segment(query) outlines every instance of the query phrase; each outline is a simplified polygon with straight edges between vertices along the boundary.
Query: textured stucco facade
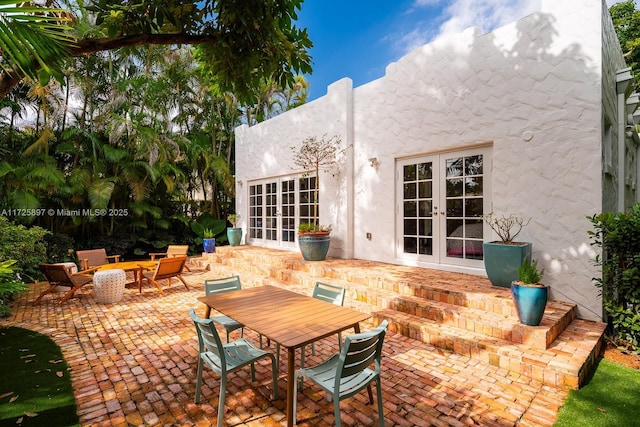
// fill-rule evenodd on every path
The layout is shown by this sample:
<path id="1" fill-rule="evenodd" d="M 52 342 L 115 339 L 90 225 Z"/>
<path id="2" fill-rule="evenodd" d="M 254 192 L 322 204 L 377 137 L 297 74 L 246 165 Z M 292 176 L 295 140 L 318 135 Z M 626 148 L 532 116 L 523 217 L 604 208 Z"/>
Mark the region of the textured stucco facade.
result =
<path id="1" fill-rule="evenodd" d="M 616 71 L 626 68 L 604 1 L 587 0 L 579 8 L 570 0 L 543 1 L 540 11 L 485 35 L 474 29 L 424 45 L 388 66 L 384 77 L 354 89 L 348 78 L 330 85 L 325 96 L 258 125 L 236 129 L 236 211 L 242 215 L 244 229 L 248 227 L 250 182 L 304 173 L 292 169 L 291 148 L 308 136 L 339 135 L 348 152 L 340 171 L 320 174 L 321 223 L 333 225 L 330 256 L 414 265 L 484 275 L 482 263 L 451 264 L 442 259 L 436 262 L 404 258 L 398 251 L 398 164 L 405 159 L 436 156 L 451 152 L 485 152 L 485 168 L 490 168 L 484 190 L 487 194 L 485 210 L 507 215 L 513 213 L 532 219 L 517 240 L 532 241 L 534 256 L 545 269 L 544 283 L 551 286 L 551 298 L 578 303 L 580 317 L 601 320 L 601 303 L 592 280 L 598 273 L 592 262 L 595 253 L 586 233 L 592 228 L 586 217 L 605 210 L 615 210 L 617 195 L 619 97 L 616 91 Z M 297 249 L 291 242 L 266 242 L 249 238 L 246 243 Z M 635 197 L 635 185 L 629 181 L 629 204 Z M 495 240 L 490 229 L 484 226 L 485 241 Z"/>

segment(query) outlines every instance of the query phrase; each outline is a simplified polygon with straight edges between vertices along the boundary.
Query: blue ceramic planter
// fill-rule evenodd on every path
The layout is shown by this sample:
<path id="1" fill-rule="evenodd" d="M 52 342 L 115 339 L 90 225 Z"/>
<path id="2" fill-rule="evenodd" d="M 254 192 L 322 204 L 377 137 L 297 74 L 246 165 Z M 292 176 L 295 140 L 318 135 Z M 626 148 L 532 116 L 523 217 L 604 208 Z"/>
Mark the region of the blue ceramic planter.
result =
<path id="1" fill-rule="evenodd" d="M 242 237 L 242 228 L 227 228 L 227 236 L 230 246 L 236 246 L 240 245 Z"/>
<path id="2" fill-rule="evenodd" d="M 532 259 L 532 243 L 527 242 L 507 244 L 499 242 L 485 242 L 483 245 L 483 255 L 485 268 L 488 278 L 494 286 L 509 288 L 512 282 L 518 279 L 517 268 L 522 265 L 525 258 Z"/>
<path id="3" fill-rule="evenodd" d="M 511 291 L 513 300 L 520 322 L 526 325 L 533 326 L 538 326 L 542 319 L 548 298 L 548 286 L 529 286 L 517 284 L 517 282 L 511 283 Z"/>
<path id="4" fill-rule="evenodd" d="M 212 239 L 206 238 L 204 239 L 203 240 L 203 246 L 205 253 L 215 253 L 215 239 Z"/>
<path id="5" fill-rule="evenodd" d="M 308 261 L 320 261 L 325 260 L 330 246 L 330 235 L 312 235 L 298 235 L 298 242 L 301 253 L 304 259 Z"/>

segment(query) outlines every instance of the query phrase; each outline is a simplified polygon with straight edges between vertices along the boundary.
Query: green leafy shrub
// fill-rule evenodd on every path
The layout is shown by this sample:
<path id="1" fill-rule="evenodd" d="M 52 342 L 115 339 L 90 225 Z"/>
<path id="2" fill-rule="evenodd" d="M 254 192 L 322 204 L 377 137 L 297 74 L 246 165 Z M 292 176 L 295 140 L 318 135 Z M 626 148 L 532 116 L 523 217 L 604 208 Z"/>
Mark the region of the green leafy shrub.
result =
<path id="1" fill-rule="evenodd" d="M 12 266 L 17 262 L 14 260 L 7 260 L 0 263 L 0 317 L 8 316 L 11 313 L 11 309 L 9 303 L 14 300 L 18 294 L 28 289 L 28 286 L 21 281 L 15 267 Z"/>
<path id="2" fill-rule="evenodd" d="M 74 262 L 74 253 L 75 243 L 73 238 L 65 234 L 58 233 L 46 235 L 44 239 L 47 249 L 47 261 L 52 263 L 69 262 Z"/>
<path id="3" fill-rule="evenodd" d="M 106 235 L 100 236 L 90 241 L 78 244 L 75 250 L 98 249 L 103 247 L 108 255 L 121 255 L 126 260 L 128 254 L 132 253 L 135 247 L 137 239 L 137 236 L 131 234 L 115 233 L 112 235 Z"/>
<path id="4" fill-rule="evenodd" d="M 537 260 L 532 261 L 526 256 L 521 266 L 517 267 L 518 278 L 520 282 L 524 284 L 531 285 L 539 284 L 544 273 L 544 268 L 539 271 L 537 264 Z"/>
<path id="5" fill-rule="evenodd" d="M 38 227 L 27 228 L 22 225 L 14 225 L 5 217 L 0 217 L 0 260 L 16 259 L 16 268 L 24 275 L 31 279 L 33 279 L 40 276 L 38 265 L 47 261 L 47 249 L 44 237 L 50 233 L 45 229 Z"/>
<path id="6" fill-rule="evenodd" d="M 600 290 L 604 309 L 607 314 L 614 341 L 629 348 L 636 353 L 640 353 L 640 238 L 640 202 L 628 212 L 615 214 L 605 213 L 589 218 L 596 230 L 588 232 L 594 246 L 601 247 L 603 256 L 597 256 L 594 262 L 602 267 L 602 277 L 593 278 Z"/>

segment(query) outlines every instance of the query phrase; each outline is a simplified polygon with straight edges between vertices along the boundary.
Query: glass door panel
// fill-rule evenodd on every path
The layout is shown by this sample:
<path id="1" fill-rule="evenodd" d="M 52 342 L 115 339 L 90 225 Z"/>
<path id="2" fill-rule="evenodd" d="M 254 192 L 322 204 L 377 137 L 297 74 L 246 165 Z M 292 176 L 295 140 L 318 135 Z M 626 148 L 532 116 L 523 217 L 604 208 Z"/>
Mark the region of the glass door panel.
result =
<path id="1" fill-rule="evenodd" d="M 275 182 L 265 184 L 265 236 L 266 240 L 275 241 L 278 239 L 278 204 L 277 200 L 278 196 L 278 184 Z"/>
<path id="2" fill-rule="evenodd" d="M 250 239 L 264 239 L 264 228 L 263 230 L 264 222 L 264 199 L 263 194 L 264 188 L 264 184 L 253 184 L 249 186 L 249 231 L 248 235 Z"/>
<path id="3" fill-rule="evenodd" d="M 436 163 L 427 159 L 420 159 L 423 161 L 405 161 L 400 165 L 401 183 L 401 192 L 402 196 L 401 207 L 402 220 L 399 232 L 401 236 L 400 249 L 405 255 L 420 257 L 434 257 L 434 233 L 437 227 L 434 223 L 434 187 L 434 168 Z"/>
<path id="4" fill-rule="evenodd" d="M 314 176 L 305 176 L 298 179 L 299 187 L 299 223 L 311 223 L 314 221 L 314 202 L 315 184 L 316 180 Z M 319 205 L 315 207 L 317 211 L 317 215 L 319 218 Z"/>
<path id="5" fill-rule="evenodd" d="M 281 181 L 282 186 L 280 207 L 281 217 L 281 237 L 283 242 L 295 242 L 296 230 L 296 217 L 295 213 L 296 209 L 296 202 L 295 179 L 290 179 Z"/>
<path id="6" fill-rule="evenodd" d="M 481 153 L 476 155 L 448 157 L 444 158 L 445 180 L 446 226 L 446 248 L 445 257 L 474 260 L 483 260 L 483 255 L 482 249 L 483 233 L 484 195 L 483 187 L 484 177 L 484 170 L 483 165 L 484 157 Z"/>

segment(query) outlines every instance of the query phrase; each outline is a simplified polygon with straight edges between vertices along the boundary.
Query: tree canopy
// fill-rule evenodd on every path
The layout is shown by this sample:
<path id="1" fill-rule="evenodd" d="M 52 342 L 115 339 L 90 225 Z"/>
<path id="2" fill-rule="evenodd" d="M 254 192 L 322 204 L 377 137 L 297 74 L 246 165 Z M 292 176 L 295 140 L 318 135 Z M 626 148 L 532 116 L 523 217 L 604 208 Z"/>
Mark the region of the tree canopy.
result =
<path id="1" fill-rule="evenodd" d="M 0 214 L 19 224 L 37 225 L 54 233 L 49 249 L 57 242 L 58 256 L 49 253 L 50 261 L 64 261 L 69 248 L 105 247 L 111 252 L 133 257 L 160 250 L 170 243 L 188 244 L 194 249 L 202 243 L 194 224 L 206 227 L 213 222 L 223 222 L 234 209 L 235 185 L 234 128 L 242 123 L 254 124 L 306 102 L 308 82 L 296 72 L 310 71 L 307 34 L 293 25 L 302 0 L 214 0 L 189 3 L 157 0 L 119 2 L 99 1 L 79 5 L 72 14 L 56 7 L 25 9 L 14 3 L 14 13 L 8 14 L 1 6 L 10 2 L 0 0 L 0 131 Z M 39 48 L 46 45 L 55 48 L 55 52 Z M 16 31 L 15 21 L 23 30 Z"/>
<path id="2" fill-rule="evenodd" d="M 633 0 L 628 0 L 612 5 L 609 9 L 617 36 L 624 54 L 627 64 L 632 68 L 632 72 L 636 82 L 640 82 L 640 11 L 636 9 L 635 4 Z"/>
<path id="3" fill-rule="evenodd" d="M 311 60 L 308 50 L 312 45 L 306 30 L 297 28 L 294 23 L 303 0 L 209 0 L 188 2 L 173 0 L 134 0 L 120 3 L 109 0 L 90 0 L 86 3 L 78 2 L 79 8 L 70 12 L 75 18 L 71 24 L 77 35 L 73 41 L 63 40 L 62 49 L 48 51 L 42 50 L 39 58 L 32 52 L 25 52 L 32 66 L 20 66 L 3 55 L 3 71 L 0 77 L 0 97 L 4 97 L 32 69 L 50 68 L 54 71 L 61 69 L 65 55 L 75 57 L 95 52 L 144 45 L 202 45 L 201 59 L 207 63 L 222 92 L 229 91 L 241 100 L 255 101 L 255 90 L 265 81 L 273 80 L 282 87 L 294 84 L 295 74 L 311 73 Z M 4 32 L 6 40 L 24 37 L 36 42 L 30 45 L 41 46 L 51 39 L 52 34 L 17 32 L 12 24 L 18 20 L 0 9 L 0 33 Z M 43 13 L 23 8 L 23 16 L 32 16 L 19 22 L 42 24 Z M 65 34 L 69 22 L 58 21 L 58 34 Z M 95 19 L 95 26 L 86 24 L 92 20 L 77 18 L 90 15 Z M 56 29 L 49 27 L 51 33 Z"/>

